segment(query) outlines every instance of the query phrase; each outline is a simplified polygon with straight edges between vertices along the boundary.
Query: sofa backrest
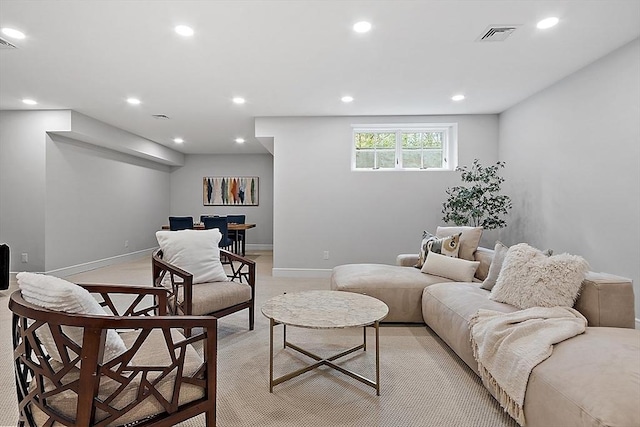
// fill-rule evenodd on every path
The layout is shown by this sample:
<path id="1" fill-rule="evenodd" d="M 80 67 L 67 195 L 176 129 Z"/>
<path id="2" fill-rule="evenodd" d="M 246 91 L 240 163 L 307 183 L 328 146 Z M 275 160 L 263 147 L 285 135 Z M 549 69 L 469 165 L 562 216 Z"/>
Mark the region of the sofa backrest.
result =
<path id="1" fill-rule="evenodd" d="M 635 314 L 633 286 L 631 279 L 604 273 L 588 272 L 584 280 L 574 308 L 583 314 L 587 320 L 590 326 L 635 328 Z M 492 249 L 478 247 L 475 256 L 476 261 L 480 261 L 480 265 L 476 273 L 476 279 L 483 280 L 487 276 L 494 252 Z"/>

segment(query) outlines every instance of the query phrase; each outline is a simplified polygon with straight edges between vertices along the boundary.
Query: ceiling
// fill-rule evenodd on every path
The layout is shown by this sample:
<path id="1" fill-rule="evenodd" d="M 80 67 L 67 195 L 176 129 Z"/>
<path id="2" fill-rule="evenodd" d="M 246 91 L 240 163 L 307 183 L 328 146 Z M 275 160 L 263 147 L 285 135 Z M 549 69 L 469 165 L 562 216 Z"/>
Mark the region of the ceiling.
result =
<path id="1" fill-rule="evenodd" d="M 71 109 L 185 153 L 267 153 L 267 149 L 254 137 L 254 118 L 269 116 L 436 115 L 499 113 L 640 35 L 640 0 L 544 1 L 513 0 L 317 1 L 126 1 L 0 0 L 0 26 L 18 29 L 27 35 L 20 41 L 1 35 L 18 49 L 0 49 L 0 110 Z M 514 25 L 518 28 L 503 42 L 476 42 L 489 25 Z M 561 18 L 558 25 L 545 31 L 535 28 L 538 21 L 549 16 Z M 364 35 L 353 32 L 352 25 L 362 19 L 372 23 L 372 30 Z M 189 39 L 175 34 L 174 27 L 180 24 L 191 26 L 196 33 Z M 238 106 L 230 100 L 237 95 L 246 98 L 246 103 Z M 128 97 L 138 97 L 142 103 L 136 106 L 126 103 Z M 37 99 L 37 106 L 23 105 L 22 98 Z M 462 92 L 467 99 L 455 103 L 450 97 Z M 354 101 L 347 104 L 340 102 L 343 95 L 353 95 Z M 171 140 L 179 135 L 186 141 L 179 146 Z M 154 119 L 152 114 L 165 114 L 169 120 Z M 243 145 L 233 141 L 238 136 L 247 139 Z"/>

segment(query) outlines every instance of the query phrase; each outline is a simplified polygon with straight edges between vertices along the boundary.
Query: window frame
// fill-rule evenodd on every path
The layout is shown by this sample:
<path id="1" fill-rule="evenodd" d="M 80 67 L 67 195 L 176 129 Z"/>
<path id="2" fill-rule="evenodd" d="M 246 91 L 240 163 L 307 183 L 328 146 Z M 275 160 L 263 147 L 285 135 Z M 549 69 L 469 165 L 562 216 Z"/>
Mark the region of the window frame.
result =
<path id="1" fill-rule="evenodd" d="M 457 123 L 395 123 L 391 124 L 352 124 L 351 150 L 352 154 L 351 159 L 351 171 L 452 171 L 456 169 L 457 165 Z M 419 133 L 421 132 L 425 133 L 434 132 L 443 132 L 443 167 L 437 168 L 430 167 L 410 168 L 404 168 L 402 154 L 402 134 L 411 133 Z M 395 133 L 396 144 L 395 145 L 395 156 L 393 168 L 383 168 L 377 167 L 377 156 L 374 155 L 374 168 L 356 168 L 356 135 L 359 133 Z M 421 155 L 421 164 L 424 159 Z M 375 153 L 375 147 L 372 151 Z"/>

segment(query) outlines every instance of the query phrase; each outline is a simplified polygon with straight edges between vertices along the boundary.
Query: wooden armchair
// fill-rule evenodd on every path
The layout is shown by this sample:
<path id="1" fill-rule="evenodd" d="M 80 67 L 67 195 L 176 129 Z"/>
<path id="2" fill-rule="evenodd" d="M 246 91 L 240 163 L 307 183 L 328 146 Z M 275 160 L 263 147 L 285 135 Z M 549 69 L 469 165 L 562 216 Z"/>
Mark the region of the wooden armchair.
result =
<path id="1" fill-rule="evenodd" d="M 73 314 L 45 309 L 26 301 L 19 290 L 10 295 L 9 307 L 12 312 L 14 362 L 21 426 L 108 426 L 121 425 L 170 426 L 202 413 L 206 413 L 206 426 L 215 426 L 216 412 L 216 391 L 217 321 L 214 317 L 166 316 L 167 294 L 163 289 L 123 285 L 80 285 L 92 293 L 101 295 L 101 304 L 108 315 Z M 126 345 L 126 351 L 113 359 L 103 362 L 106 336 L 115 329 Z M 179 331 L 185 327 L 199 330 L 198 334 L 186 338 Z M 57 352 L 47 351 L 45 335 L 53 338 Z M 81 345 L 74 341 L 72 331 L 82 337 Z M 126 299 L 126 308 L 119 310 L 123 299 Z"/>
<path id="2" fill-rule="evenodd" d="M 224 249 L 220 249 L 220 257 L 230 281 L 222 282 L 193 283 L 193 274 L 163 260 L 163 253 L 160 248 L 152 256 L 153 285 L 156 287 L 169 289 L 168 306 L 168 312 L 174 315 L 210 315 L 219 318 L 244 309 L 249 309 L 249 329 L 254 330 L 255 290 L 255 262 Z M 189 335 L 189 330 L 185 326 L 185 333 Z"/>

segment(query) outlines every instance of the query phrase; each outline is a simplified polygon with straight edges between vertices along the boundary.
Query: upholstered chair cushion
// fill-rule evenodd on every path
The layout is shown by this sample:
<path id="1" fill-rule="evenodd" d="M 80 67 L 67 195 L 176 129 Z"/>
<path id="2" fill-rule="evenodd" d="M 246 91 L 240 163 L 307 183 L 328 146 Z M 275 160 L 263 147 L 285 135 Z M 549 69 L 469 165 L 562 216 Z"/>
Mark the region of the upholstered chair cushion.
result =
<path id="1" fill-rule="evenodd" d="M 192 304 L 192 315 L 204 315 L 236 305 L 251 300 L 251 287 L 247 284 L 230 281 L 228 282 L 220 282 L 202 283 L 193 285 Z M 184 289 L 180 287 L 178 296 L 179 302 L 182 305 Z M 174 301 L 171 297 L 170 304 L 174 305 Z"/>
<path id="2" fill-rule="evenodd" d="M 129 373 L 135 377 L 120 390 L 118 389 L 124 385 L 108 376 L 103 376 L 100 382 L 99 398 L 105 399 L 113 395 L 114 398 L 110 405 L 117 408 L 123 408 L 135 401 L 141 381 L 159 381 L 154 387 L 164 399 L 171 399 L 176 380 L 176 370 L 174 369 L 162 377 L 159 372 L 154 372 L 152 377 L 142 379 L 142 374 Z M 180 359 L 182 354 L 171 355 L 165 342 L 166 338 L 161 329 L 154 329 L 144 341 L 129 364 L 141 369 L 147 367 L 170 366 L 177 355 Z M 148 397 L 140 404 L 117 419 L 116 425 L 125 425 L 164 412 L 164 409 L 152 392 L 151 392 Z M 48 406 L 55 408 L 62 414 L 74 420 L 76 416 L 77 394 L 70 391 L 65 393 L 57 394 L 47 399 Z M 182 377 L 192 377 L 202 365 L 203 360 L 191 345 L 185 347 L 183 369 L 181 373 Z M 182 405 L 201 398 L 204 392 L 202 388 L 188 383 L 181 383 L 178 405 Z M 77 368 L 73 368 L 64 375 L 62 381 L 70 383 L 79 379 L 81 371 Z M 132 347 L 138 337 L 138 332 L 123 332 L 122 337 L 127 346 Z M 33 404 L 35 422 L 43 426 L 48 417 Z M 186 340 L 184 336 L 176 330 L 172 329 L 170 339 L 175 343 Z M 109 414 L 98 409 L 96 415 L 96 420 L 104 420 Z M 44 385 L 45 389 L 50 390 L 55 389 L 50 381 L 45 378 Z M 63 365 L 53 364 L 53 369 L 62 369 Z M 114 372 L 114 378 L 119 377 Z"/>

